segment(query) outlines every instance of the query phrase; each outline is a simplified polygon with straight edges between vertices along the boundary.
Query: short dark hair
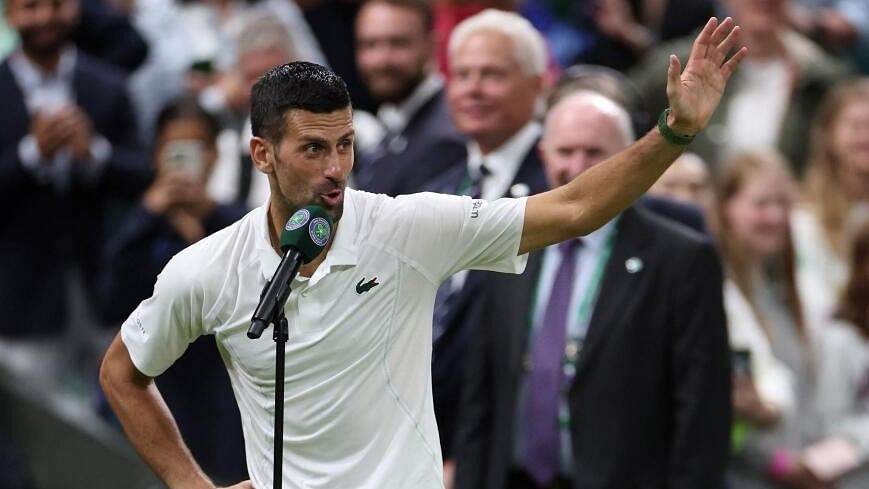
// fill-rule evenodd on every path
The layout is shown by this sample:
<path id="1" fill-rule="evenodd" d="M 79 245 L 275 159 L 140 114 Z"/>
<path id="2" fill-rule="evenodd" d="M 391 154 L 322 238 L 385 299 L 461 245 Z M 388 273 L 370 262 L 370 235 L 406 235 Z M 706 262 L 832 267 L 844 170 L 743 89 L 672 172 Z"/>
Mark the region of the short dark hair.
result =
<path id="1" fill-rule="evenodd" d="M 428 33 L 432 31 L 434 27 L 434 22 L 431 2 L 428 0 L 368 0 L 363 3 L 381 3 L 396 7 L 409 9 L 414 11 L 419 15 L 423 25 L 424 32 Z"/>
<path id="2" fill-rule="evenodd" d="M 342 78 L 327 68 L 311 62 L 297 61 L 275 67 L 266 72 L 252 87 L 251 96 L 251 116 L 252 134 L 257 137 L 261 137 L 278 142 L 283 136 L 285 115 L 288 110 L 297 109 L 315 113 L 328 113 L 347 108 L 351 102 L 347 87 Z"/>
<path id="3" fill-rule="evenodd" d="M 155 124 L 155 134 L 159 136 L 169 123 L 178 120 L 196 119 L 202 122 L 205 126 L 208 134 L 208 144 L 214 145 L 221 130 L 221 125 L 217 118 L 213 115 L 205 110 L 199 103 L 196 97 L 190 96 L 183 96 L 169 102 L 161 108 L 157 116 Z"/>

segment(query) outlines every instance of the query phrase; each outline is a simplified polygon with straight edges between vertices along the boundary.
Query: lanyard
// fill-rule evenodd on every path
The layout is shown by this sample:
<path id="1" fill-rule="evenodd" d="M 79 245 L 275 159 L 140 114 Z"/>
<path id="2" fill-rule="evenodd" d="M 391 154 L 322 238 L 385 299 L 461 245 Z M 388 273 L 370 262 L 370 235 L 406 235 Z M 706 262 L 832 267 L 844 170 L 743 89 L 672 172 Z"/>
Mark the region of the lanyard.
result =
<path id="1" fill-rule="evenodd" d="M 471 177 L 469 168 L 467 169 L 464 174 L 459 184 L 456 189 L 455 194 L 461 196 L 466 194 L 473 184 L 473 180 Z"/>
<path id="2" fill-rule="evenodd" d="M 586 287 L 577 311 L 577 328 L 569 328 L 564 351 L 563 367 L 566 375 L 572 377 L 575 372 L 575 366 L 587 332 L 593 307 L 598 295 L 607 263 L 611 255 L 618 227 L 617 216 L 612 227 L 606 238 Z M 539 277 L 532 294 L 532 306 L 537 304 L 539 289 Z M 529 330 L 533 330 L 535 309 L 533 306 L 529 312 Z M 528 354 L 529 347 L 526 347 L 526 366 L 530 365 Z"/>

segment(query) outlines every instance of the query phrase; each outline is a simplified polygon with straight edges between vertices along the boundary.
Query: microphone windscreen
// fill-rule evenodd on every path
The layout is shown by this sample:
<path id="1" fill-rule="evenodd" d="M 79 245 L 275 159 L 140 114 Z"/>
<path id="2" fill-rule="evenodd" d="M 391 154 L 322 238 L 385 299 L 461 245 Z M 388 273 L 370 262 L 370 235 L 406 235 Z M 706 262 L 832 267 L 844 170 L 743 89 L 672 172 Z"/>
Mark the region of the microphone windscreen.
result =
<path id="1" fill-rule="evenodd" d="M 322 251 L 331 237 L 333 224 L 331 218 L 322 207 L 315 205 L 308 205 L 295 212 L 286 223 L 280 237 L 280 247 L 285 252 L 291 248 L 295 248 L 301 253 L 304 263 L 308 263 L 316 258 Z"/>

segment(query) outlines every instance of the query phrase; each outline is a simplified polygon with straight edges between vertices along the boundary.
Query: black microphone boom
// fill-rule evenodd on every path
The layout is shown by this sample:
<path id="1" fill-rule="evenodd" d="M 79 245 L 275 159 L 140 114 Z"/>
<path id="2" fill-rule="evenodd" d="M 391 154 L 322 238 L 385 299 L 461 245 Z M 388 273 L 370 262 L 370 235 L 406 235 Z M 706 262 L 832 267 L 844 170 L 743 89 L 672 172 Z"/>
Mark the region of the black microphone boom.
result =
<path id="1" fill-rule="evenodd" d="M 332 220 L 320 206 L 311 205 L 303 208 L 294 213 L 287 222 L 281 235 L 280 246 L 285 253 L 272 278 L 267 283 L 262 292 L 259 303 L 253 315 L 247 336 L 252 339 L 259 338 L 264 330 L 271 323 L 276 323 L 282 312 L 291 290 L 290 285 L 303 263 L 308 263 L 320 255 L 331 235 Z"/>
<path id="2" fill-rule="evenodd" d="M 290 284 L 300 269 L 302 262 L 301 252 L 295 249 L 289 249 L 285 254 L 271 280 L 267 282 L 261 296 L 259 304 L 253 315 L 251 324 L 247 336 L 252 339 L 259 338 L 264 330 L 277 319 L 277 312 L 281 310 L 285 304 L 291 291 Z"/>

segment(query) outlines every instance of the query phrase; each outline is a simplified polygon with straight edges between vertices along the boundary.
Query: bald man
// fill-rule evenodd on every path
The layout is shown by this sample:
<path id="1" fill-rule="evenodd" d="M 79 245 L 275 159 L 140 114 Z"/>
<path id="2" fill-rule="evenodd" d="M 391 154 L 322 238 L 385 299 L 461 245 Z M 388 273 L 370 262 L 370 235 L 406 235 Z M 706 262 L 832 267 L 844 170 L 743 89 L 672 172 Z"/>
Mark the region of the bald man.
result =
<path id="1" fill-rule="evenodd" d="M 531 255 L 523 276 L 487 275 L 482 284 L 483 320 L 470 355 L 456 450 L 456 489 L 552 488 L 621 489 L 630 487 L 681 488 L 723 488 L 730 422 L 729 357 L 722 301 L 720 264 L 711 244 L 702 237 L 634 205 L 599 229 L 581 238 L 550 246 Z M 593 92 L 578 92 L 560 101 L 548 114 L 539 148 L 549 186 L 557 188 L 631 144 L 634 139 L 627 111 L 609 99 Z"/>

